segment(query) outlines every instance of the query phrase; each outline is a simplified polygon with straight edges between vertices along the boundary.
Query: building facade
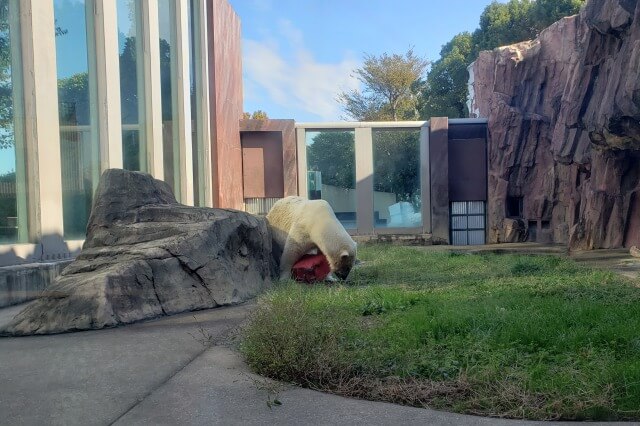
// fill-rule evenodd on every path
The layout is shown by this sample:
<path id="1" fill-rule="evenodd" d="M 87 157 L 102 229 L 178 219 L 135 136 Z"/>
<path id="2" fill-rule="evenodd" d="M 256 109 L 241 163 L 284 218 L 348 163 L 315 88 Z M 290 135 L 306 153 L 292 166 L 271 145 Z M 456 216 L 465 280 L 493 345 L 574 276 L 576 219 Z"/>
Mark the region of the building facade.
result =
<path id="1" fill-rule="evenodd" d="M 383 122 L 345 122 L 295 123 L 291 120 L 242 120 L 240 128 L 244 176 L 244 198 L 246 211 L 256 214 L 266 214 L 277 200 L 288 195 L 298 195 L 312 199 L 322 199 L 328 202 L 348 233 L 363 241 L 387 241 L 396 239 L 417 244 L 444 243 L 457 245 L 484 244 L 486 240 L 487 184 L 487 122 L 483 119 L 451 119 L 434 117 L 429 121 Z"/>
<path id="2" fill-rule="evenodd" d="M 0 266 L 71 258 L 81 248 L 94 192 L 101 173 L 108 168 L 122 168 L 146 172 L 169 183 L 180 203 L 199 206 L 242 208 L 242 161 L 238 125 L 242 110 L 242 93 L 239 19 L 226 0 L 0 0 Z"/>

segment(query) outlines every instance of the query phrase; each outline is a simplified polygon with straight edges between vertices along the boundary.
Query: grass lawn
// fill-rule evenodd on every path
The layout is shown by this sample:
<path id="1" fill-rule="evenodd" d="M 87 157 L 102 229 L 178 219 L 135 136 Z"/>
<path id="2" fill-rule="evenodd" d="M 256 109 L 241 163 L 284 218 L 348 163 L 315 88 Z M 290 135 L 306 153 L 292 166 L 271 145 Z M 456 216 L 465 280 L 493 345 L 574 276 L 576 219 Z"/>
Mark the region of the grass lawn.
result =
<path id="1" fill-rule="evenodd" d="M 354 271 L 349 284 L 330 287 L 284 282 L 262 297 L 258 309 L 245 332 L 241 349 L 254 371 L 276 379 L 343 395 L 474 414 L 534 419 L 640 419 L 640 289 L 636 283 L 605 271 L 588 269 L 560 257 L 486 254 L 476 255 L 424 251 L 403 247 L 373 245 L 359 248 L 359 257 L 365 263 Z"/>

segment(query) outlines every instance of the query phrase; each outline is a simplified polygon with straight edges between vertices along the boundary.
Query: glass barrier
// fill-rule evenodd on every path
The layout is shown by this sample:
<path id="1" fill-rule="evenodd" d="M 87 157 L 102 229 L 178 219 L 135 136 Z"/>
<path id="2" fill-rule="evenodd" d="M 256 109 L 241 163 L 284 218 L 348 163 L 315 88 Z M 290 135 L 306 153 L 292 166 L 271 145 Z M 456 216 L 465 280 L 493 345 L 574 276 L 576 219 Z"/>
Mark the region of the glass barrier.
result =
<path id="1" fill-rule="evenodd" d="M 322 131 L 307 131 L 306 135 L 308 182 L 308 199 L 324 199 L 330 204 L 338 219 L 346 229 L 356 229 L 356 205 L 355 150 L 355 130 L 324 130 Z"/>
<path id="2" fill-rule="evenodd" d="M 372 129 L 373 154 L 374 226 L 380 228 L 422 227 L 421 209 L 422 203 L 420 181 L 420 129 Z"/>

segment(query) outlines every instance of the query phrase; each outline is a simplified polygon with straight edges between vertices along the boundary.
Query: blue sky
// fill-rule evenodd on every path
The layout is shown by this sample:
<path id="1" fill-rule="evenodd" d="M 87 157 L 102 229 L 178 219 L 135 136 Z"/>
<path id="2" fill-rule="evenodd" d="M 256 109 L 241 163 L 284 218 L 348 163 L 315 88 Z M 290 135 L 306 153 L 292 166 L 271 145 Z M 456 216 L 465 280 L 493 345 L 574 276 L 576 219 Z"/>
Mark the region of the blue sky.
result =
<path id="1" fill-rule="evenodd" d="M 244 111 L 264 110 L 272 118 L 292 118 L 298 121 L 336 121 L 344 117 L 335 98 L 338 92 L 360 87 L 358 81 L 352 77 L 352 70 L 360 66 L 364 54 L 404 53 L 412 46 L 415 53 L 432 61 L 438 59 L 441 47 L 460 31 L 472 31 L 478 26 L 481 13 L 491 0 L 286 0 L 228 0 L 241 19 L 242 28 Z"/>

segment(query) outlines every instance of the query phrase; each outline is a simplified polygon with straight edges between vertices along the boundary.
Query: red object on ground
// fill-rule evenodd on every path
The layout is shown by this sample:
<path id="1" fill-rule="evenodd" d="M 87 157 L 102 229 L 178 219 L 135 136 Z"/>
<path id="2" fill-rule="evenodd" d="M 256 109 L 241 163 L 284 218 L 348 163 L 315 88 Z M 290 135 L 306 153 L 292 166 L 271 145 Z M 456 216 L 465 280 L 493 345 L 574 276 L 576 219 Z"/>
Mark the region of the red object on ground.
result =
<path id="1" fill-rule="evenodd" d="M 320 252 L 317 254 L 312 255 L 308 254 L 299 259 L 292 268 L 292 276 L 297 281 L 308 283 L 323 281 L 331 271 L 330 266 L 325 256 Z"/>

